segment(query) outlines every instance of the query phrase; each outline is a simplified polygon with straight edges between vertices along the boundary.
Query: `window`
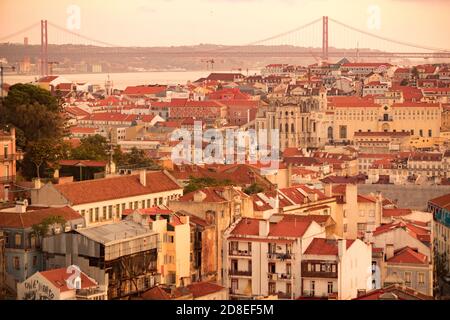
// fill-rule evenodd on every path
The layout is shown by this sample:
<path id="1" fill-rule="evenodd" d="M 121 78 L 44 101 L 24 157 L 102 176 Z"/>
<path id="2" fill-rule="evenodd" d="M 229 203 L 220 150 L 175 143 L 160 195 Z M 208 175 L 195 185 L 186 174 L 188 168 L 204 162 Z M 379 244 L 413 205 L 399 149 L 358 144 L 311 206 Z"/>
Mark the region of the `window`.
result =
<path id="1" fill-rule="evenodd" d="M 35 248 L 36 246 L 36 237 L 34 233 L 30 235 L 30 246 L 31 248 Z"/>
<path id="2" fill-rule="evenodd" d="M 107 208 L 105 205 L 103 208 L 103 219 L 106 220 L 107 218 Z"/>
<path id="3" fill-rule="evenodd" d="M 428 133 L 429 137 L 432 137 L 432 130 L 430 130 L 432 129 L 428 130 Z"/>
<path id="4" fill-rule="evenodd" d="M 292 287 L 290 283 L 287 283 L 286 286 L 286 293 L 287 295 L 291 295 L 292 293 Z"/>
<path id="5" fill-rule="evenodd" d="M 334 292 L 333 287 L 333 282 L 328 282 L 328 287 L 327 285 L 328 289 L 328 294 L 332 294 Z"/>
<path id="6" fill-rule="evenodd" d="M 320 272 L 321 270 L 321 264 L 315 264 L 315 272 Z"/>
<path id="7" fill-rule="evenodd" d="M 21 245 L 21 243 L 22 237 L 20 233 L 16 233 L 15 236 L 15 245 L 16 247 L 20 247 Z"/>
<path id="8" fill-rule="evenodd" d="M 89 209 L 89 222 L 94 222 L 94 220 L 93 209 L 91 209 L 93 208 Z"/>
<path id="9" fill-rule="evenodd" d="M 151 199 L 148 199 L 147 202 L 147 207 L 150 208 L 151 206 Z"/>
<path id="10" fill-rule="evenodd" d="M 270 282 L 269 285 L 269 294 L 275 294 L 276 290 L 276 286 L 274 282 Z"/>
<path id="11" fill-rule="evenodd" d="M 405 272 L 405 284 L 407 285 L 411 285 L 411 272 Z"/>
<path id="12" fill-rule="evenodd" d="M 315 296 L 315 281 L 311 281 L 310 284 L 310 292 L 311 296 Z"/>
<path id="13" fill-rule="evenodd" d="M 138 201 L 135 201 L 134 204 L 134 208 L 135 210 L 138 209 Z"/>
<path id="14" fill-rule="evenodd" d="M 289 275 L 291 274 L 292 270 L 291 264 L 287 264 L 286 267 L 286 274 Z"/>
<path id="15" fill-rule="evenodd" d="M 340 139 L 347 139 L 347 126 L 340 126 L 339 129 L 340 135 Z"/>
<path id="16" fill-rule="evenodd" d="M 161 196 L 159 199 L 159 205 L 162 205 L 163 203 L 163 199 Z"/>
<path id="17" fill-rule="evenodd" d="M 99 221 L 99 208 L 95 208 L 95 221 Z"/>
<path id="18" fill-rule="evenodd" d="M 111 204 L 108 208 L 108 219 L 112 219 L 113 215 L 113 207 Z"/>
<path id="19" fill-rule="evenodd" d="M 129 209 L 133 209 L 133 202 L 129 202 Z"/>
<path id="20" fill-rule="evenodd" d="M 145 204 L 146 203 L 145 200 L 142 200 L 141 202 L 142 208 L 145 208 L 146 207 Z"/>
<path id="21" fill-rule="evenodd" d="M 16 270 L 20 270 L 20 258 L 16 256 L 16 257 L 13 258 L 14 269 Z"/>
<path id="22" fill-rule="evenodd" d="M 424 273 L 418 273 L 418 281 L 419 285 L 424 285 L 425 283 L 425 277 Z"/>
<path id="23" fill-rule="evenodd" d="M 239 288 L 238 283 L 238 279 L 232 279 L 232 284 L 231 288 L 233 293 L 237 293 L 236 292 Z"/>

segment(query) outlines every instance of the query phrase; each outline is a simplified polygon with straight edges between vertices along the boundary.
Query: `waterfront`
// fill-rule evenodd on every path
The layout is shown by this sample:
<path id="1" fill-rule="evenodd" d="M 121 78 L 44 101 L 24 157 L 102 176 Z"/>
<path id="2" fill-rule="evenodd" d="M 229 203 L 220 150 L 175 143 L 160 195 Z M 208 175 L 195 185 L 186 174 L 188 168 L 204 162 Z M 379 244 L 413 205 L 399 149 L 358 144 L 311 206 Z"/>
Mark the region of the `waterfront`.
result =
<path id="1" fill-rule="evenodd" d="M 72 82 L 87 82 L 94 84 L 104 85 L 109 75 L 114 84 L 114 88 L 119 89 L 124 89 L 128 86 L 142 85 L 147 84 L 185 84 L 189 81 L 194 81 L 200 78 L 208 76 L 212 71 L 205 70 L 203 71 L 172 71 L 150 72 L 117 73 L 99 73 L 77 74 L 61 74 L 61 76 Z M 18 83 L 27 83 L 35 81 L 39 76 L 33 75 L 25 75 L 7 74 L 5 77 L 5 82 L 12 85 Z M 249 74 L 260 73 L 254 70 L 249 72 Z"/>

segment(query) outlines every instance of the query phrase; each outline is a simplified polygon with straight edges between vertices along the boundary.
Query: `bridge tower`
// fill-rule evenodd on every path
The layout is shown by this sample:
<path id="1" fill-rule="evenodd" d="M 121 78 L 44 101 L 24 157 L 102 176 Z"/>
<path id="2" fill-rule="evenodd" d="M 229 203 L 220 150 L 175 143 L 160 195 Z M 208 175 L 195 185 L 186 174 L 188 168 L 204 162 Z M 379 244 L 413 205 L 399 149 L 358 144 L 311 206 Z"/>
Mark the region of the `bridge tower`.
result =
<path id="1" fill-rule="evenodd" d="M 47 76 L 48 74 L 48 35 L 47 20 L 41 20 L 41 76 Z"/>
<path id="2" fill-rule="evenodd" d="M 323 16 L 323 35 L 322 54 L 322 58 L 324 61 L 328 61 L 328 47 L 329 41 L 328 20 L 328 16 Z"/>

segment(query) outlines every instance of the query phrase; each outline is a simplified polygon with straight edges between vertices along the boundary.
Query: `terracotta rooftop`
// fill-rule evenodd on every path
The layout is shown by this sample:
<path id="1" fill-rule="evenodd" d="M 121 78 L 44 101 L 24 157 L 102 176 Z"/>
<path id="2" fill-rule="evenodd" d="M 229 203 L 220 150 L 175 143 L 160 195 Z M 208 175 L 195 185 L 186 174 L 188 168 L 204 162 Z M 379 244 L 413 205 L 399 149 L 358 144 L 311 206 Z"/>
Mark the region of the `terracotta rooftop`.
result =
<path id="1" fill-rule="evenodd" d="M 149 194 L 182 189 L 183 188 L 170 178 L 165 172 L 160 171 L 148 172 L 146 179 L 146 187 L 140 183 L 139 175 L 131 175 L 108 178 L 63 184 L 53 186 L 73 205 L 77 205 L 130 197 Z"/>
<path id="2" fill-rule="evenodd" d="M 338 241 L 336 240 L 320 238 L 314 238 L 304 253 L 304 254 L 319 255 L 338 255 Z M 346 241 L 346 247 L 347 249 L 353 244 L 355 240 L 343 240 Z"/>
<path id="3" fill-rule="evenodd" d="M 44 219 L 53 216 L 61 216 L 65 221 L 69 221 L 81 219 L 82 220 L 83 218 L 80 214 L 69 207 L 61 207 L 57 208 L 51 207 L 53 208 L 45 208 L 41 209 L 35 208 L 35 210 L 28 211 L 24 213 L 12 212 L 0 212 L 0 228 L 14 228 L 21 229 L 30 228 L 34 225 L 41 223 Z"/>
<path id="4" fill-rule="evenodd" d="M 409 247 L 405 247 L 405 248 L 399 250 L 395 253 L 393 257 L 387 260 L 388 263 L 405 264 L 428 264 L 428 260 L 427 256 Z"/>
<path id="5" fill-rule="evenodd" d="M 45 271 L 40 271 L 39 273 L 55 286 L 60 292 L 64 292 L 69 291 L 75 289 L 68 289 L 67 282 L 69 278 L 73 274 L 67 272 L 67 268 L 59 268 L 61 269 L 56 269 Z M 81 289 L 86 289 L 88 288 L 97 287 L 97 283 L 83 272 L 82 271 L 80 275 L 81 281 Z"/>

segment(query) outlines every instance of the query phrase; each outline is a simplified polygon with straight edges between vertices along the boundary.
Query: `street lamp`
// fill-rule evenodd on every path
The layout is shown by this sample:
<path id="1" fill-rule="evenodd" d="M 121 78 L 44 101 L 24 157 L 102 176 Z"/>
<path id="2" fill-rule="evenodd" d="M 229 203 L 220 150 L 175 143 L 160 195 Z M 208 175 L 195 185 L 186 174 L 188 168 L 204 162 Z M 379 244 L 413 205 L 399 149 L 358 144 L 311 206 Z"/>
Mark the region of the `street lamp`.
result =
<path id="1" fill-rule="evenodd" d="M 15 67 L 13 66 L 11 67 L 7 66 L 3 66 L 3 65 L 0 61 L 0 97 L 3 98 L 3 87 L 4 81 L 3 83 L 4 74 L 3 76 L 4 69 L 9 69 L 13 71 L 15 71 Z"/>

